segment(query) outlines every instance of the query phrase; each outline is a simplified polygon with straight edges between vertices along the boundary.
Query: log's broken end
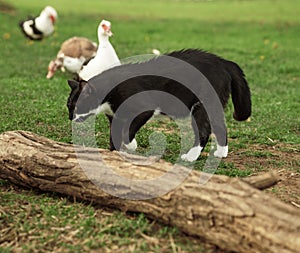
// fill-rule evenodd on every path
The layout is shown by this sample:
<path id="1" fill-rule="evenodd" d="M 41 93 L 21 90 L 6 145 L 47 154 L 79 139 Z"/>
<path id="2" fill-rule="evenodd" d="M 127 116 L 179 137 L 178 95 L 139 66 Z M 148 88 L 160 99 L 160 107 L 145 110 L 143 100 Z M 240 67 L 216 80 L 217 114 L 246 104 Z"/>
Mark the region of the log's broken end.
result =
<path id="1" fill-rule="evenodd" d="M 247 177 L 245 178 L 241 178 L 242 180 L 243 181 L 249 184 L 253 187 L 258 189 L 263 190 L 271 187 L 278 183 L 280 180 L 279 176 L 274 172 L 269 172 L 260 175 Z"/>

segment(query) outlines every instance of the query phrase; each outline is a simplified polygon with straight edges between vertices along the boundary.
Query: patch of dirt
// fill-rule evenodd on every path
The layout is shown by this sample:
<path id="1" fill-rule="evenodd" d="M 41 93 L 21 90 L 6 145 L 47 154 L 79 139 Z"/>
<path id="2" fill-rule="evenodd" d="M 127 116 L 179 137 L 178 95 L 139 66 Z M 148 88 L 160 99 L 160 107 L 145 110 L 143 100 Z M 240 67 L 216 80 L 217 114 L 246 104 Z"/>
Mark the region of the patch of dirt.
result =
<path id="1" fill-rule="evenodd" d="M 5 2 L 5 1 L 0 0 L 0 13 L 6 13 L 10 14 L 15 12 L 15 8 L 11 5 L 10 4 Z"/>
<path id="2" fill-rule="evenodd" d="M 252 171 L 251 175 L 257 175 L 272 171 L 276 173 L 279 176 L 280 180 L 275 186 L 270 188 L 265 191 L 285 202 L 297 207 L 300 208 L 300 145 L 292 145 L 284 143 L 274 143 L 274 145 L 251 144 L 244 149 L 239 149 L 229 153 L 224 162 L 232 163 L 237 168 L 241 170 L 250 170 Z M 162 116 L 155 116 L 155 120 L 160 119 L 159 126 L 152 126 L 148 122 L 148 127 L 156 131 L 161 131 L 165 133 L 171 133 L 178 132 L 178 129 L 172 127 L 168 127 L 168 125 L 171 121 L 168 117 Z M 200 155 L 209 155 L 204 152 Z M 232 139 L 229 143 L 236 141 Z"/>
<path id="3" fill-rule="evenodd" d="M 233 152 L 228 155 L 228 157 L 224 161 L 233 163 L 238 168 L 242 170 L 249 169 L 254 173 L 251 175 L 257 175 L 272 171 L 276 173 L 281 180 L 274 186 L 265 191 L 275 196 L 281 200 L 294 206 L 300 208 L 300 144 L 299 146 L 284 144 L 277 144 L 273 146 L 255 144 L 247 147 L 247 149 Z"/>

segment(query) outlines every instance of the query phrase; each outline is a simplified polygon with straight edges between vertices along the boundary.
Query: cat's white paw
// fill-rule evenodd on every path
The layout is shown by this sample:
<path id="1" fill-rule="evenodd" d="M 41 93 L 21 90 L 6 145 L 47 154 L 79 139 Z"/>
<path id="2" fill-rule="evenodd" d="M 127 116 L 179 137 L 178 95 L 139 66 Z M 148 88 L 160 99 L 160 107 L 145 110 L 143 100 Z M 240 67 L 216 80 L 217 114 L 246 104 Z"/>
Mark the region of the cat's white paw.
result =
<path id="1" fill-rule="evenodd" d="M 134 151 L 137 149 L 137 142 L 135 138 L 128 144 L 124 144 L 124 146 L 125 146 L 127 150 Z"/>
<path id="2" fill-rule="evenodd" d="M 192 148 L 191 148 L 188 153 L 181 155 L 181 159 L 184 161 L 192 162 L 196 160 L 199 156 L 203 148 L 201 146 L 197 146 Z"/>
<path id="3" fill-rule="evenodd" d="M 228 146 L 221 146 L 217 145 L 217 149 L 214 153 L 214 156 L 218 158 L 222 158 L 227 157 L 228 153 Z"/>

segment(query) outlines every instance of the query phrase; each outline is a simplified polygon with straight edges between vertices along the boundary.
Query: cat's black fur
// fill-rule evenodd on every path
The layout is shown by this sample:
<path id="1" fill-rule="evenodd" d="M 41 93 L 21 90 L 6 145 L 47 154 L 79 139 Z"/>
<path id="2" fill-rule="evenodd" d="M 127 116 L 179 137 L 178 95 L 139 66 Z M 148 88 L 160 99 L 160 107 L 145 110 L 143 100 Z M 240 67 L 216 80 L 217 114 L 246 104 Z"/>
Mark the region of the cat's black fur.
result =
<path id="1" fill-rule="evenodd" d="M 162 91 L 179 99 L 188 109 L 193 116 L 192 123 L 195 135 L 195 146 L 199 145 L 204 148 L 211 133 L 211 122 L 205 109 L 199 100 L 203 101 L 207 99 L 206 94 L 210 94 L 206 89 L 204 84 L 205 80 L 194 76 L 187 76 L 192 82 L 190 87 L 169 78 L 161 76 L 154 76 L 148 70 L 154 68 L 160 69 L 162 74 L 167 73 L 184 76 L 189 75 L 189 70 L 176 66 L 166 66 L 161 63 L 163 58 L 159 57 L 147 62 L 135 64 L 127 64 L 112 68 L 94 77 L 87 82 L 83 81 L 77 82 L 73 80 L 69 80 L 68 82 L 72 90 L 68 99 L 69 119 L 74 120 L 76 115 L 83 114 L 91 111 L 101 104 L 108 102 L 113 113 L 105 112 L 111 122 L 115 120 L 120 122 L 115 132 L 114 143 L 111 136 L 111 150 L 120 149 L 122 142 L 128 143 L 132 141 L 137 131 L 150 119 L 154 112 L 155 108 L 159 108 L 164 113 L 176 118 L 187 116 L 187 111 L 179 109 L 175 106 L 170 105 L 170 101 L 164 99 L 164 96 L 147 95 L 127 106 L 128 114 L 116 115 L 119 106 L 132 96 L 141 92 L 153 90 Z M 249 88 L 243 72 L 239 66 L 235 63 L 221 58 L 213 54 L 204 51 L 193 49 L 177 51 L 165 55 L 177 58 L 193 66 L 198 70 L 207 78 L 217 94 L 224 109 L 231 93 L 234 108 L 234 118 L 241 121 L 247 119 L 251 113 L 251 97 Z M 214 132 L 216 135 L 218 144 L 222 146 L 227 146 L 227 138 L 221 138 L 221 132 L 226 130 L 222 109 L 222 113 L 218 112 L 217 126 Z M 132 73 L 146 73 L 129 79 L 125 78 Z M 83 115 L 85 116 L 76 120 L 82 120 L 91 115 Z M 129 124 L 130 125 L 129 132 L 124 128 Z M 129 118 L 135 115 L 134 121 Z M 118 84 L 115 88 L 111 89 L 117 82 Z M 124 81 L 120 81 L 124 76 Z"/>

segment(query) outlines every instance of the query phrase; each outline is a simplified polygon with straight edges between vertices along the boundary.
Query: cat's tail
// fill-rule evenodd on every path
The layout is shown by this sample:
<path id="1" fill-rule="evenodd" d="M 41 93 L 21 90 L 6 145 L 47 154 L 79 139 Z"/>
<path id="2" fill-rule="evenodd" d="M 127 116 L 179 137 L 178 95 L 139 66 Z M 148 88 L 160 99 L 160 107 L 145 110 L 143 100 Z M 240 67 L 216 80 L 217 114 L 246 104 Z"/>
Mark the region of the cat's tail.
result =
<path id="1" fill-rule="evenodd" d="M 234 107 L 234 111 L 233 116 L 235 120 L 241 121 L 246 120 L 250 117 L 251 113 L 251 95 L 249 87 L 243 71 L 242 70 L 236 63 L 230 61 L 226 61 L 226 67 L 231 76 L 232 80 L 231 85 L 231 94 Z"/>

